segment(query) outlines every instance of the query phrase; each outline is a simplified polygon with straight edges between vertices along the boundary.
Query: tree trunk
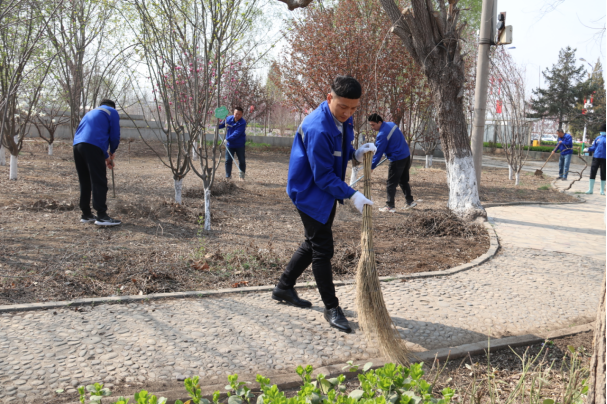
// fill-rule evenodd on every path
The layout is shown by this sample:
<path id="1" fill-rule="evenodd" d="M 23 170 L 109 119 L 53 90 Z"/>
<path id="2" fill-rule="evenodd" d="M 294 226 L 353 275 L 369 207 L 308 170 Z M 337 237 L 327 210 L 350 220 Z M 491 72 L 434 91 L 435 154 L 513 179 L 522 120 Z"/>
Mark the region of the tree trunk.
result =
<path id="1" fill-rule="evenodd" d="M 509 172 L 509 180 L 512 180 L 513 178 L 513 170 L 514 172 L 512 165 L 508 164 Z"/>
<path id="2" fill-rule="evenodd" d="M 18 172 L 17 168 L 18 164 L 18 156 L 12 155 L 11 153 L 10 158 L 10 167 L 9 180 L 17 180 L 17 176 Z"/>
<path id="3" fill-rule="evenodd" d="M 433 159 L 433 155 L 426 155 L 426 161 L 425 168 L 431 168 L 432 166 Z"/>
<path id="4" fill-rule="evenodd" d="M 606 313 L 606 279 L 604 274 L 602 286 L 602 291 L 595 324 L 593 348 L 594 347 L 593 355 L 591 359 L 590 367 L 589 388 L 587 398 L 587 404 L 605 404 L 606 400 L 606 386 L 605 382 L 606 378 Z"/>
<path id="5" fill-rule="evenodd" d="M 193 142 L 192 151 L 192 161 L 198 161 L 197 144 L 197 142 L 195 141 Z"/>
<path id="6" fill-rule="evenodd" d="M 51 156 L 53 155 L 53 143 L 50 143 L 48 146 L 48 155 Z"/>
<path id="7" fill-rule="evenodd" d="M 175 198 L 175 202 L 178 204 L 182 204 L 182 195 L 183 179 L 174 179 Z"/>
<path id="8" fill-rule="evenodd" d="M 6 164 L 6 160 L 5 149 L 0 143 L 0 166 L 5 166 Z"/>
<path id="9" fill-rule="evenodd" d="M 350 182 L 350 186 L 353 186 L 353 183 L 359 178 L 363 167 L 362 165 L 357 165 L 359 166 L 352 166 Z"/>
<path id="10" fill-rule="evenodd" d="M 206 188 L 205 189 L 204 195 L 205 207 L 205 213 L 204 230 L 210 231 L 211 229 L 211 192 L 210 187 Z"/>
<path id="11" fill-rule="evenodd" d="M 520 183 L 520 170 L 515 173 L 515 184 L 517 187 Z"/>

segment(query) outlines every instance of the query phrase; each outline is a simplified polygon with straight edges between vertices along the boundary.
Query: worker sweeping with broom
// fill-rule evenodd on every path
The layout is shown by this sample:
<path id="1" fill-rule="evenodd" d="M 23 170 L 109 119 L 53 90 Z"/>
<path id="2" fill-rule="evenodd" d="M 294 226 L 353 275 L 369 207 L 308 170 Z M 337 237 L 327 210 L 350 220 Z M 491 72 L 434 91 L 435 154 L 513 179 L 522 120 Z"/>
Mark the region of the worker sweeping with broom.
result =
<path id="1" fill-rule="evenodd" d="M 324 315 L 330 326 L 344 332 L 352 332 L 349 323 L 340 307 L 332 277 L 331 259 L 334 253 L 332 226 L 336 211 L 337 202 L 343 203 L 343 199 L 351 199 L 355 207 L 362 213 L 364 205 L 373 205 L 372 201 L 350 187 L 345 181 L 345 176 L 348 162 L 353 156 L 362 163 L 365 152 L 374 153 L 376 149 L 373 143 L 365 144 L 355 151 L 352 145 L 354 137 L 352 116 L 360 104 L 362 89 L 360 83 L 354 78 L 347 76 L 337 76 L 332 85 L 326 101 L 304 119 L 295 136 L 291 152 L 288 176 L 287 192 L 297 209 L 304 227 L 305 240 L 294 254 L 272 293 L 272 299 L 280 301 L 284 301 L 303 308 L 312 306 L 311 302 L 299 298 L 294 288 L 297 280 L 306 268 L 311 265 L 320 295 L 325 306 Z"/>

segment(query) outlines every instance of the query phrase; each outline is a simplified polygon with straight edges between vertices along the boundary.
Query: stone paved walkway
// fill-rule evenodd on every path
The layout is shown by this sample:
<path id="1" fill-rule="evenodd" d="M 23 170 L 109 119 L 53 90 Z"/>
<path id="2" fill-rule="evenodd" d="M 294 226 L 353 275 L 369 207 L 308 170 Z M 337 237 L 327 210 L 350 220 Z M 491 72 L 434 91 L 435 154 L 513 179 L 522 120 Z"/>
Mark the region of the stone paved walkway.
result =
<path id="1" fill-rule="evenodd" d="M 356 323 L 353 286 L 343 286 L 336 291 L 356 331 L 348 335 L 331 330 L 322 317 L 321 303 L 316 289 L 301 290 L 300 295 L 313 301 L 313 309 L 298 309 L 271 301 L 269 293 L 233 294 L 218 298 L 176 300 L 124 305 L 101 305 L 81 311 L 68 309 L 0 315 L 0 403 L 30 402 L 51 395 L 57 387 L 73 393 L 75 386 L 102 380 L 110 386 L 118 382 L 170 380 L 195 374 L 223 381 L 228 373 L 289 372 L 298 364 L 318 365 L 375 357 L 378 352 L 366 343 Z M 412 348 L 419 350 L 452 346 L 485 340 L 489 336 L 496 337 L 546 331 L 594 321 L 605 263 L 604 197 L 598 195 L 598 191 L 587 204 L 501 207 L 488 210 L 503 247 L 494 259 L 476 268 L 447 277 L 383 283 L 386 303 L 395 323 Z M 552 221 L 553 216 L 571 218 L 570 222 Z M 589 220 L 577 220 L 582 214 Z"/>

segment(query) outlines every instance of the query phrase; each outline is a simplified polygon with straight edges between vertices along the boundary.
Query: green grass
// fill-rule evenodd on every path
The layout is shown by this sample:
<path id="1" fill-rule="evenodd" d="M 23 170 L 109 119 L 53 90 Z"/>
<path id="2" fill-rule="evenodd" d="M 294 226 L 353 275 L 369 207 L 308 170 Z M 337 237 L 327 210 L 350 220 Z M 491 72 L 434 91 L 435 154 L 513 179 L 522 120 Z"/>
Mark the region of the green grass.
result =
<path id="1" fill-rule="evenodd" d="M 544 185 L 539 187 L 538 186 L 538 190 L 547 190 L 551 189 L 551 186 L 549 185 Z"/>

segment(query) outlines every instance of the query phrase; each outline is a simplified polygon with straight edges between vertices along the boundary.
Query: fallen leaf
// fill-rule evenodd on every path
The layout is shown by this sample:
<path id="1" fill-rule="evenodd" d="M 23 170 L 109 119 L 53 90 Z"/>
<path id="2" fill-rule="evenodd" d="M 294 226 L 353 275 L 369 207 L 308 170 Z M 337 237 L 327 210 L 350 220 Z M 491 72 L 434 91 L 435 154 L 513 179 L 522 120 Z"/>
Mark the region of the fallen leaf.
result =
<path id="1" fill-rule="evenodd" d="M 210 268 L 208 264 L 205 262 L 201 260 L 200 261 L 196 261 L 191 264 L 191 267 L 194 269 L 201 271 L 206 270 Z"/>

